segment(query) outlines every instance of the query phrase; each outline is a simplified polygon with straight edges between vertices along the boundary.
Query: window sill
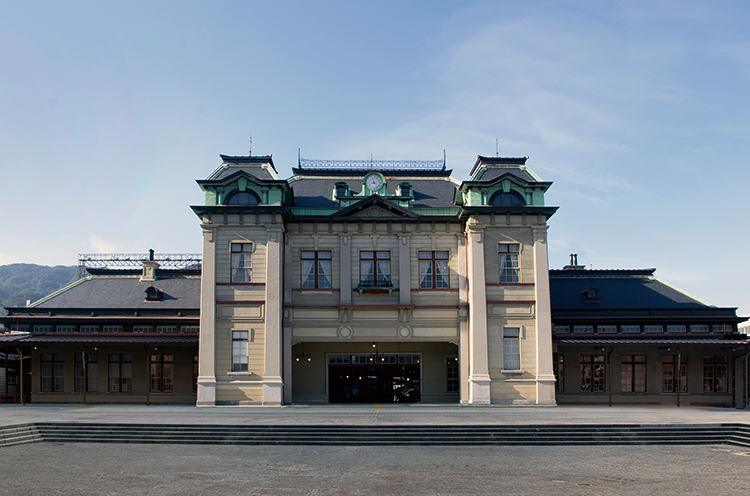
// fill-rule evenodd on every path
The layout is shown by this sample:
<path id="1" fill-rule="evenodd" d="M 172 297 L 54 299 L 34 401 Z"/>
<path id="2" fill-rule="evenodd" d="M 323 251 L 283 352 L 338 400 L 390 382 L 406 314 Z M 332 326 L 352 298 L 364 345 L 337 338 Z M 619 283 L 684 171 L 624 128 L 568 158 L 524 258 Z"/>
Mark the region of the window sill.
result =
<path id="1" fill-rule="evenodd" d="M 329 295 L 334 293 L 331 289 L 319 289 L 307 288 L 309 289 L 304 289 L 300 290 L 301 294 L 329 294 Z"/>
<path id="2" fill-rule="evenodd" d="M 227 375 L 231 377 L 245 377 L 253 375 L 254 374 L 250 371 L 236 371 L 238 372 L 233 371 L 229 371 L 228 370 Z"/>
<path id="3" fill-rule="evenodd" d="M 509 375 L 520 375 L 526 373 L 526 371 L 522 369 L 504 369 L 500 371 L 502 374 Z"/>

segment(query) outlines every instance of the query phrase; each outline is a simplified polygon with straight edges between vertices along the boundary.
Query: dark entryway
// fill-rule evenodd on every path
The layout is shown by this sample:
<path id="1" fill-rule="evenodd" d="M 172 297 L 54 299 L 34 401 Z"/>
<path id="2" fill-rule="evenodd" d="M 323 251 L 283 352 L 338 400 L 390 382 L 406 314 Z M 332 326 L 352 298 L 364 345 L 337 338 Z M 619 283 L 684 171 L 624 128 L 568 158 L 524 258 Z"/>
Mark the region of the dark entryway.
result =
<path id="1" fill-rule="evenodd" d="M 401 365 L 379 365 L 369 364 L 357 365 L 348 364 L 344 365 L 329 365 L 329 403 L 414 403 L 420 401 L 420 368 L 419 364 Z"/>

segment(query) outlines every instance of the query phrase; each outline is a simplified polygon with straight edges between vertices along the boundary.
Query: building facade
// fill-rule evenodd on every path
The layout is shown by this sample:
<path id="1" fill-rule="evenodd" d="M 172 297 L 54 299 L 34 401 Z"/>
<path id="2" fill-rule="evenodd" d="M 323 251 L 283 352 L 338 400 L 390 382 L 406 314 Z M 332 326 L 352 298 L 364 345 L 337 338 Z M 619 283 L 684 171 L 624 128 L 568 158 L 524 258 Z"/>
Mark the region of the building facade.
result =
<path id="1" fill-rule="evenodd" d="M 279 179 L 271 157 L 222 157 L 223 164 L 205 180 L 197 181 L 205 193 L 205 205 L 192 207 L 201 220 L 203 232 L 203 262 L 198 405 L 233 404 L 275 404 L 305 402 L 436 402 L 482 404 L 554 404 L 547 250 L 547 220 L 557 209 L 544 204 L 544 194 L 551 184 L 538 178 L 525 164 L 526 158 L 478 158 L 467 181 L 454 180 L 444 162 L 314 161 L 301 159 L 288 180 Z"/>
<path id="2" fill-rule="evenodd" d="M 736 315 L 736 308 L 715 307 L 655 277 L 653 269 L 629 270 L 587 270 L 571 261 L 563 270 L 550 270 L 550 277 L 557 400 L 560 404 L 581 403 L 625 404 L 632 403 L 675 404 L 703 404 L 746 407 L 748 403 L 748 336 L 738 331 L 738 324 L 747 319 Z"/>

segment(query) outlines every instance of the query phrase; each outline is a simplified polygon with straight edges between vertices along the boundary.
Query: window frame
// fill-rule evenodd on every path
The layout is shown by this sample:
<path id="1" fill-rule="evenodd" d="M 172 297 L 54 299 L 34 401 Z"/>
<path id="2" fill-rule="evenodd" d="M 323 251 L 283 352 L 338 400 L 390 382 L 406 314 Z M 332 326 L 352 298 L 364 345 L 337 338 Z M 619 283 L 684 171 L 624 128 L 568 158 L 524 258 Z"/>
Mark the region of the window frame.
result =
<path id="1" fill-rule="evenodd" d="M 460 393 L 460 378 L 459 361 L 457 356 L 448 356 L 445 358 L 446 368 L 446 393 Z"/>
<path id="2" fill-rule="evenodd" d="M 85 353 L 85 362 L 83 357 L 83 353 L 75 353 L 74 358 L 75 365 L 74 370 L 74 392 L 84 392 L 84 382 L 86 392 L 98 392 L 98 353 Z M 84 364 L 85 366 L 85 374 L 84 371 Z"/>
<path id="3" fill-rule="evenodd" d="M 252 256 L 254 249 L 254 243 L 241 241 L 239 242 L 230 242 L 230 283 L 248 283 L 252 282 Z M 240 247 L 237 249 L 234 247 Z"/>
<path id="4" fill-rule="evenodd" d="M 149 354 L 149 388 L 151 393 L 174 393 L 174 354 Z"/>
<path id="5" fill-rule="evenodd" d="M 593 394 L 606 393 L 606 372 L 607 358 L 605 354 L 597 353 L 580 354 L 579 359 L 580 393 Z M 586 366 L 591 366 L 586 377 Z M 587 379 L 589 387 L 585 388 Z"/>
<path id="6" fill-rule="evenodd" d="M 65 358 L 63 353 L 40 353 L 40 392 L 50 393 L 64 392 L 64 376 Z M 48 367 L 48 371 L 44 370 Z"/>
<path id="7" fill-rule="evenodd" d="M 676 394 L 676 380 L 675 367 L 677 367 L 677 355 L 662 355 L 662 385 L 661 392 L 669 394 L 672 393 Z M 688 393 L 688 361 L 686 356 L 680 355 L 679 373 L 680 383 L 680 393 Z M 671 386 L 667 387 L 667 380 L 671 381 Z M 667 372 L 671 373 L 671 377 L 666 376 Z"/>
<path id="8" fill-rule="evenodd" d="M 729 393 L 729 361 L 727 355 L 703 355 L 703 393 L 724 394 Z M 723 368 L 723 374 L 720 374 L 720 368 Z M 710 359 L 709 363 L 706 359 Z M 722 382 L 722 375 L 723 375 L 723 383 Z"/>
<path id="9" fill-rule="evenodd" d="M 109 393 L 122 394 L 128 394 L 132 393 L 133 382 L 132 381 L 133 359 L 133 353 L 108 353 L 108 385 L 107 389 Z M 113 365 L 117 370 L 117 376 L 113 376 Z M 124 358 L 129 357 L 129 359 Z"/>
<path id="10" fill-rule="evenodd" d="M 232 330 L 232 367 L 231 372 L 249 373 L 249 351 L 250 331 L 248 330 Z M 244 351 L 242 348 L 244 345 Z"/>
<path id="11" fill-rule="evenodd" d="M 521 366 L 521 351 L 520 347 L 521 335 L 521 331 L 520 327 L 505 327 L 502 332 L 503 344 L 503 372 L 518 372 L 522 371 Z"/>
<path id="12" fill-rule="evenodd" d="M 626 393 L 646 393 L 648 384 L 647 379 L 647 355 L 643 354 L 623 354 L 621 357 L 621 392 Z M 639 378 L 639 372 L 641 373 Z"/>
<path id="13" fill-rule="evenodd" d="M 391 276 L 391 252 L 387 250 L 361 250 L 359 253 L 359 278 L 360 280 L 359 287 L 366 288 L 393 288 Z M 363 268 L 366 263 L 372 264 L 372 271 L 365 275 Z M 388 269 L 387 273 L 380 274 L 381 262 L 385 263 Z M 362 256 L 367 253 L 372 254 L 372 258 L 366 258 Z M 368 282 L 367 278 L 373 278 Z"/>
<path id="14" fill-rule="evenodd" d="M 332 259 L 332 252 L 329 250 L 300 250 L 301 289 L 332 289 L 332 270 L 333 266 Z M 312 262 L 313 268 L 312 274 L 305 271 L 305 262 Z M 328 265 L 328 272 L 321 274 L 321 268 L 326 262 Z M 312 278 L 313 285 L 307 285 L 306 278 Z M 305 254 L 312 254 L 312 258 L 305 258 Z M 327 286 L 326 283 L 325 276 L 327 276 Z M 324 284 L 320 285 L 322 280 Z"/>
<path id="15" fill-rule="evenodd" d="M 419 289 L 450 289 L 450 250 L 435 250 L 431 251 L 418 251 L 419 279 Z M 444 272 L 438 275 L 438 266 L 444 264 Z M 436 254 L 445 254 L 445 258 L 436 256 Z M 439 278 L 444 285 L 438 285 Z M 427 268 L 428 272 L 423 272 L 423 267 Z M 425 278 L 429 278 L 429 282 L 425 282 Z"/>
<path id="16" fill-rule="evenodd" d="M 521 247 L 521 243 L 501 243 L 498 245 L 499 265 L 499 284 L 516 284 L 521 282 L 520 259 Z M 515 247 L 515 251 L 511 250 Z"/>

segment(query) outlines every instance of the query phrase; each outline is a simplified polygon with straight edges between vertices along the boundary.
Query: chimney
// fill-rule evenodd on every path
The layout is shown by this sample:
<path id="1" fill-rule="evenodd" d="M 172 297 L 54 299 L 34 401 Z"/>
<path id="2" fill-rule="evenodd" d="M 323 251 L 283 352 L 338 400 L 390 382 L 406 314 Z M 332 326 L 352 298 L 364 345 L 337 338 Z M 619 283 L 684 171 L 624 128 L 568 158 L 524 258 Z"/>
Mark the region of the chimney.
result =
<path id="1" fill-rule="evenodd" d="M 570 264 L 563 267 L 563 270 L 585 270 L 585 265 L 578 265 L 578 255 L 576 254 L 570 254 Z"/>
<path id="2" fill-rule="evenodd" d="M 143 267 L 142 274 L 140 278 L 140 282 L 148 281 L 152 282 L 156 281 L 156 272 L 160 265 L 154 261 L 154 250 L 150 248 L 149 253 L 149 260 L 142 260 Z"/>

